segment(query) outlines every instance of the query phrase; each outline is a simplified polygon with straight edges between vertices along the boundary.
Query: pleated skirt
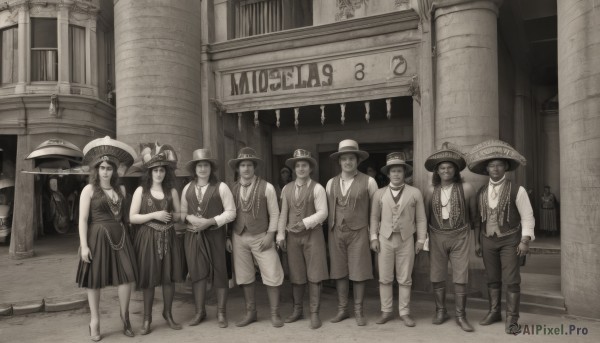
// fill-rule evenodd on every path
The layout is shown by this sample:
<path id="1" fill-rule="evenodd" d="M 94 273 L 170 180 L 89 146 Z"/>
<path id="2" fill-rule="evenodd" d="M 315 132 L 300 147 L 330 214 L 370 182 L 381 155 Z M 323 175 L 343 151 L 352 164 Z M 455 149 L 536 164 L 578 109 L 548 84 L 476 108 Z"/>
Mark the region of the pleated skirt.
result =
<path id="1" fill-rule="evenodd" d="M 174 229 L 169 229 L 165 233 L 161 233 L 150 227 L 142 224 L 136 232 L 134 243 L 134 247 L 137 257 L 139 273 L 137 287 L 141 289 L 150 288 L 166 284 L 185 281 L 187 274 L 182 238 L 177 236 Z"/>
<path id="2" fill-rule="evenodd" d="M 138 272 L 135 252 L 128 234 L 127 235 L 122 225 L 117 222 L 102 222 L 100 223 L 91 223 L 88 228 L 88 235 L 87 239 L 92 257 L 90 263 L 83 262 L 80 256 L 76 278 L 79 287 L 97 289 L 107 286 L 116 286 L 137 281 Z M 122 238 L 124 243 L 118 249 L 114 249 L 111 245 L 110 240 L 114 245 L 118 245 Z"/>

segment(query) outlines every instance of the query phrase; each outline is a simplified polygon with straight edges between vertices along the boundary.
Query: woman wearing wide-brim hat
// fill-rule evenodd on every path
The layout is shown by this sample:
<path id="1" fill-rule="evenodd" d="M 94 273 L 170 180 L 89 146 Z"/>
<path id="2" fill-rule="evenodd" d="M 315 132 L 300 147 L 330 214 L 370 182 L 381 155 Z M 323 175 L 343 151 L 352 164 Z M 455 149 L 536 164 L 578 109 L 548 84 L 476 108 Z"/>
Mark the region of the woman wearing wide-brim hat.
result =
<path id="1" fill-rule="evenodd" d="M 124 197 L 118 189 L 118 179 L 117 170 L 120 165 L 130 167 L 136 155 L 135 151 L 126 144 L 107 137 L 94 140 L 86 145 L 83 150 L 84 156 L 83 163 L 90 166 L 90 184 L 83 188 L 80 199 L 79 233 L 80 237 L 80 259 L 76 279 L 79 286 L 87 289 L 91 318 L 89 330 L 92 341 L 101 340 L 99 314 L 100 289 L 110 285 L 118 286 L 121 318 L 124 326 L 123 333 L 128 336 L 134 336 L 129 320 L 129 303 L 132 284 L 137 280 L 137 268 L 135 252 L 124 227 Z"/>
<path id="2" fill-rule="evenodd" d="M 476 145 L 467 156 L 467 163 L 470 170 L 475 173 L 489 176 L 489 182 L 480 188 L 477 195 L 477 219 L 475 223 L 476 253 L 482 256 L 486 272 L 489 296 L 489 311 L 485 318 L 480 321 L 480 325 L 488 325 L 502 320 L 500 308 L 502 283 L 506 285 L 506 302 L 507 306 L 505 328 L 507 334 L 516 334 L 521 330 L 518 323 L 520 298 L 520 259 L 525 257 L 529 249 L 529 242 L 535 238 L 534 233 L 535 220 L 529 198 L 525 189 L 506 177 L 506 173 L 526 164 L 525 158 L 507 143 L 495 138 Z"/>
<path id="3" fill-rule="evenodd" d="M 215 173 L 217 168 L 217 160 L 213 158 L 210 149 L 198 149 L 193 152 L 192 158 L 185 166 L 195 178 L 183 188 L 181 200 L 181 210 L 182 220 L 187 223 L 187 230 L 185 236 L 185 253 L 195 301 L 196 313 L 189 325 L 193 326 L 198 325 L 206 316 L 205 304 L 206 286 L 209 279 L 216 290 L 217 300 L 217 317 L 219 327 L 224 328 L 228 326 L 226 314 L 226 307 L 229 283 L 227 271 L 226 251 L 228 238 L 225 225 L 235 219 L 236 211 L 233 196 L 228 186 L 218 180 Z"/>
<path id="4" fill-rule="evenodd" d="M 153 300 L 156 286 L 162 286 L 164 307 L 162 315 L 171 329 L 178 330 L 182 327 L 173 320 L 172 309 L 175 282 L 184 282 L 187 274 L 184 262 L 185 258 L 175 233 L 174 222 L 180 221 L 180 202 L 179 195 L 175 187 L 175 170 L 177 163 L 177 156 L 174 148 L 169 145 L 160 145 L 152 143 L 144 146 L 141 152 L 141 157 L 143 162 L 144 172 L 141 186 L 137 188 L 133 195 L 130 211 L 130 223 L 139 225 L 135 235 L 134 245 L 137 255 L 139 270 L 139 275 L 137 287 L 143 290 L 144 311 L 141 335 L 149 334 L 151 330 Z"/>

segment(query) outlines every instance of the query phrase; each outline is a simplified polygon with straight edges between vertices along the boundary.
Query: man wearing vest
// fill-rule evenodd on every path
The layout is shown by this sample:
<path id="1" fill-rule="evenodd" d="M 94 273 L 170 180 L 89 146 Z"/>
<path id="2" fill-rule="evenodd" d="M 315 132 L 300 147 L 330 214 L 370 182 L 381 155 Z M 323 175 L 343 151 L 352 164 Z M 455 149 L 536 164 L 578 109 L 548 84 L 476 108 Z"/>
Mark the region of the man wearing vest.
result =
<path id="1" fill-rule="evenodd" d="M 262 164 L 262 160 L 258 158 L 254 149 L 246 147 L 239 150 L 238 158 L 229 161 L 229 166 L 233 169 L 238 171 L 240 178 L 233 186 L 232 191 L 235 201 L 237 213 L 236 219 L 233 223 L 233 256 L 236 281 L 243 289 L 246 306 L 246 315 L 236 326 L 245 326 L 257 320 L 255 296 L 255 272 L 254 259 L 258 264 L 263 282 L 266 286 L 271 309 L 271 322 L 274 327 L 284 326 L 279 314 L 279 287 L 283 281 L 283 270 L 274 243 L 279 211 L 275 190 L 271 184 L 255 175 L 255 170 Z"/>
<path id="2" fill-rule="evenodd" d="M 329 180 L 326 186 L 328 201 L 329 215 L 328 224 L 330 231 L 328 241 L 330 257 L 331 279 L 336 279 L 336 285 L 338 297 L 338 314 L 330 321 L 335 324 L 349 317 L 347 306 L 349 289 L 349 280 L 353 281 L 355 319 L 358 326 L 366 326 L 366 320 L 363 315 L 363 301 L 365 289 L 365 281 L 373 278 L 371 256 L 369 249 L 369 214 L 370 200 L 378 188 L 375 180 L 357 170 L 358 164 L 370 156 L 367 152 L 359 150 L 357 141 L 347 139 L 339 143 L 338 151 L 329 156 L 340 164 L 342 170 L 340 174 Z"/>
<path id="3" fill-rule="evenodd" d="M 329 278 L 326 256 L 325 241 L 321 224 L 328 216 L 326 191 L 319 183 L 311 180 L 310 174 L 316 165 L 316 161 L 306 149 L 296 149 L 292 158 L 286 160 L 286 165 L 296 172 L 296 181 L 288 183 L 283 189 L 281 198 L 282 206 L 278 226 L 277 243 L 282 249 L 287 250 L 288 261 L 290 266 L 289 273 L 290 280 L 293 286 L 293 299 L 294 305 L 293 312 L 284 322 L 289 323 L 294 322 L 303 317 L 303 301 L 305 286 L 309 282 L 309 292 L 311 320 L 311 328 L 316 329 L 322 326 L 319 316 L 321 282 Z"/>
<path id="4" fill-rule="evenodd" d="M 479 325 L 488 325 L 502 320 L 501 313 L 501 291 L 503 281 L 507 286 L 505 332 L 509 334 L 517 334 L 521 329 L 518 323 L 520 298 L 520 257 L 524 257 L 529 249 L 529 242 L 534 239 L 534 230 L 535 222 L 530 201 L 524 188 L 511 182 L 506 176 L 506 172 L 514 170 L 520 165 L 525 165 L 526 159 L 508 144 L 499 140 L 488 140 L 473 147 L 467 158 L 469 168 L 472 172 L 483 175 L 490 175 L 489 183 L 483 186 L 478 192 L 477 197 L 478 209 L 477 214 L 478 218 L 475 224 L 476 246 L 477 255 L 482 255 L 487 275 L 490 311 Z"/>
<path id="5" fill-rule="evenodd" d="M 467 296 L 467 290 L 469 263 L 469 250 L 470 234 L 477 209 L 476 195 L 473 187 L 468 183 L 462 180 L 460 173 L 466 166 L 464 155 L 459 148 L 449 143 L 445 142 L 440 150 L 433 153 L 425 162 L 425 167 L 428 171 L 433 172 L 432 185 L 425 196 L 425 206 L 429 229 L 430 245 L 430 278 L 432 283 L 436 308 L 436 312 L 431 323 L 438 325 L 449 319 L 445 305 L 446 291 L 446 280 L 448 272 L 448 260 L 452 265 L 452 272 L 454 285 L 456 322 L 465 332 L 472 332 L 473 328 L 467 320 L 465 311 Z"/>
<path id="6" fill-rule="evenodd" d="M 373 197 L 371 208 L 370 223 L 371 249 L 378 253 L 378 261 L 380 285 L 381 316 L 376 323 L 382 325 L 393 318 L 393 283 L 395 275 L 399 286 L 399 314 L 405 325 L 412 328 L 416 325 L 410 314 L 410 297 L 412 282 L 411 274 L 414 266 L 415 254 L 422 250 L 426 237 L 426 220 L 422 194 L 418 189 L 404 183 L 405 176 L 411 173 L 412 167 L 406 163 L 403 152 L 392 152 L 386 156 L 386 164 L 380 171 L 388 176 L 391 182 L 388 186 L 378 190 Z M 415 245 L 413 234 L 417 232 L 417 241 Z"/>

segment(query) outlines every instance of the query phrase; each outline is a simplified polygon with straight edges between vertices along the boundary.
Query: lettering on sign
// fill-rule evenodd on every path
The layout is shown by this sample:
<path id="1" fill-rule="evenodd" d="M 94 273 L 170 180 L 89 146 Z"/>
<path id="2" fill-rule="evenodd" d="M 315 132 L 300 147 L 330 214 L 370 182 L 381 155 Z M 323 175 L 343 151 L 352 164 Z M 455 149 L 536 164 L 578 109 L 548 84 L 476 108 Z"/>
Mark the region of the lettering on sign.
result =
<path id="1" fill-rule="evenodd" d="M 292 66 L 253 70 L 230 74 L 231 89 L 230 96 L 249 94 L 273 92 L 283 90 L 287 90 L 331 86 L 333 83 L 333 68 L 331 64 L 327 63 L 321 65 L 318 63 L 310 63 L 306 64 L 300 64 Z"/>

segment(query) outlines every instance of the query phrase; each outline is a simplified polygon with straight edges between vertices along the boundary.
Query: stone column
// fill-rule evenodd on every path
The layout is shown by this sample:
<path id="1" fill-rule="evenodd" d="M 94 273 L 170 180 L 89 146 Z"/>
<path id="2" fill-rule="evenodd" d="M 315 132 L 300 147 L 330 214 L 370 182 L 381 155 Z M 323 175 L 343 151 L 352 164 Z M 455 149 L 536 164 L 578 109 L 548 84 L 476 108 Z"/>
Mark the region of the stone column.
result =
<path id="1" fill-rule="evenodd" d="M 600 198 L 597 193 L 600 182 L 600 98 L 597 94 L 600 90 L 600 15 L 597 2 L 592 0 L 575 1 L 557 1 L 558 37 L 559 122 L 560 156 L 561 220 L 561 284 L 566 306 L 570 314 L 600 319 L 600 289 L 597 284 L 600 279 L 600 239 Z"/>
<path id="2" fill-rule="evenodd" d="M 28 6 L 23 5 L 18 7 L 18 58 L 19 62 L 18 67 L 18 82 L 15 88 L 15 93 L 25 93 L 27 84 L 29 79 L 27 74 L 29 63 L 29 48 L 30 26 L 29 10 Z"/>
<path id="3" fill-rule="evenodd" d="M 164 1 L 160 0 L 139 1 L 135 0 L 120 0 L 114 4 L 117 128 L 117 138 L 137 148 L 140 142 L 156 142 L 173 145 L 180 158 L 180 169 L 191 156 L 192 151 L 200 147 L 202 142 L 201 93 L 201 28 L 201 0 Z"/>
<path id="4" fill-rule="evenodd" d="M 57 86 L 60 93 L 70 94 L 70 76 L 69 41 L 69 5 L 65 4 L 59 4 L 57 12 L 57 24 L 58 28 L 57 35 L 58 59 L 58 82 Z"/>
<path id="5" fill-rule="evenodd" d="M 498 108 L 497 14 L 498 9 L 495 1 L 452 1 L 454 5 L 443 7 L 445 2 L 440 2 L 436 5 L 434 30 L 436 58 L 435 85 L 435 146 L 440 147 L 443 142 L 448 141 L 469 147 L 488 139 L 499 137 Z"/>
<path id="6" fill-rule="evenodd" d="M 17 146 L 15 171 L 15 192 L 13 216 L 11 238 L 9 252 L 10 257 L 14 259 L 18 259 L 30 257 L 34 255 L 33 245 L 34 237 L 34 216 L 35 212 L 34 189 L 34 176 L 30 174 L 21 173 L 22 170 L 31 170 L 32 166 L 32 161 L 24 159 L 29 155 L 28 135 L 18 135 L 17 140 Z"/>

